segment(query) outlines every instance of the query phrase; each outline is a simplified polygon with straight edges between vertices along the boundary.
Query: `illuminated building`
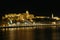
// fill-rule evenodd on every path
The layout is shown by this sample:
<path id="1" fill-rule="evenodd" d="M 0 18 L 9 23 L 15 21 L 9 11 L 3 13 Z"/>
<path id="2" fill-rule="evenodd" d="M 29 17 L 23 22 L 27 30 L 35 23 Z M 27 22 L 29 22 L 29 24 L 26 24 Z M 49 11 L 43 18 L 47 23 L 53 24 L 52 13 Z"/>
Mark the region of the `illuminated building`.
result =
<path id="1" fill-rule="evenodd" d="M 2 16 L 2 21 L 5 20 L 6 20 L 5 24 L 9 25 L 14 24 L 18 23 L 17 24 L 19 23 L 17 22 L 26 22 L 24 21 L 29 22 L 27 21 L 32 22 L 34 21 L 32 20 L 34 17 L 34 15 L 33 14 L 29 14 L 29 12 L 27 10 L 26 13 L 22 13 L 16 14 L 17 13 L 13 14 L 15 13 L 7 14 L 4 16 Z M 15 23 L 14 22 L 15 20 Z"/>
<path id="2" fill-rule="evenodd" d="M 43 19 L 46 19 L 44 18 L 48 19 L 52 19 L 50 18 L 57 20 L 51 23 L 53 24 L 57 24 L 55 22 L 59 20 L 60 20 L 60 18 L 58 17 L 54 17 L 53 13 L 52 16 L 53 17 L 41 16 L 35 16 L 34 18 L 34 15 L 29 13 L 27 10 L 25 13 L 18 13 L 20 14 L 13 13 L 7 14 L 4 16 L 2 16 L 2 23 L 4 27 L 4 24 L 8 26 L 9 25 L 18 25 L 22 23 L 26 23 L 24 24 L 29 23 L 34 23 L 36 21 L 32 20 L 37 18 L 40 19 L 39 21 L 42 22 L 40 20 L 42 19 L 44 20 L 42 21 L 47 21 Z M 51 22 L 52 21 L 50 21 L 50 22 Z M 49 20 L 48 20 L 48 21 L 49 21 Z"/>
<path id="3" fill-rule="evenodd" d="M 52 19 L 60 20 L 60 18 L 58 17 L 54 17 L 53 13 L 52 15 Z"/>

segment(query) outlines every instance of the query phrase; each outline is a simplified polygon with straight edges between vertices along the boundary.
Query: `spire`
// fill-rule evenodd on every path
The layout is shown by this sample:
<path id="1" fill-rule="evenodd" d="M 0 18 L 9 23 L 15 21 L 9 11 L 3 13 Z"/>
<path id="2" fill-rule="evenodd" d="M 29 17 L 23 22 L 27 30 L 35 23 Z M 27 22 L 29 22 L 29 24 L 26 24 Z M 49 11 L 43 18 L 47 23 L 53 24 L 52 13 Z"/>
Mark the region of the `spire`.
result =
<path id="1" fill-rule="evenodd" d="M 52 19 L 54 16 L 52 12 L 52 14 Z"/>
<path id="2" fill-rule="evenodd" d="M 52 15 L 51 14 L 52 19 L 54 17 L 53 12 L 54 11 L 51 11 Z"/>
<path id="3" fill-rule="evenodd" d="M 27 9 L 26 13 L 29 14 L 29 11 Z"/>

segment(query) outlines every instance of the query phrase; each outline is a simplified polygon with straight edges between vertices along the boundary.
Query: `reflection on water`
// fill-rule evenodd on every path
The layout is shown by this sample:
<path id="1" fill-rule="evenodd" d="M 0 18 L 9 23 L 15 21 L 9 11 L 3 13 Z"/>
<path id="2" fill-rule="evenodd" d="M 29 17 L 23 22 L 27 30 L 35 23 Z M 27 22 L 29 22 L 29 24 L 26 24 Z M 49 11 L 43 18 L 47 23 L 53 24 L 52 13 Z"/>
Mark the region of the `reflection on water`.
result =
<path id="1" fill-rule="evenodd" d="M 42 26 L 38 27 L 38 26 L 31 27 L 27 27 L 15 28 L 0 28 L 0 39 L 3 40 L 60 40 L 60 27 L 56 26 L 49 26 L 45 25 L 47 26 Z"/>

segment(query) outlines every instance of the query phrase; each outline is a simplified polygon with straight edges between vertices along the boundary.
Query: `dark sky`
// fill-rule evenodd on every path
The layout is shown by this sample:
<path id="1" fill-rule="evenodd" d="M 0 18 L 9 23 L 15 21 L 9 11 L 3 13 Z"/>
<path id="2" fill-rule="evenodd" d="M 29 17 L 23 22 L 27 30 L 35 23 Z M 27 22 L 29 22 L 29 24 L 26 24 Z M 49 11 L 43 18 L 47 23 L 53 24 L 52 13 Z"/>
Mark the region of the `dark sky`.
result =
<path id="1" fill-rule="evenodd" d="M 29 10 L 29 12 L 34 14 L 37 15 L 41 15 L 50 16 L 52 13 L 53 12 L 55 16 L 60 16 L 59 13 L 60 15 L 60 4 L 58 0 L 54 1 L 56 0 L 31 0 L 33 1 L 29 0 L 31 1 L 27 0 L 23 0 L 17 1 L 19 0 L 5 0 L 3 1 L 4 0 L 0 1 L 0 14 L 1 16 L 5 14 L 5 13 L 9 13 L 13 12 L 13 13 L 26 12 L 24 11 Z"/>

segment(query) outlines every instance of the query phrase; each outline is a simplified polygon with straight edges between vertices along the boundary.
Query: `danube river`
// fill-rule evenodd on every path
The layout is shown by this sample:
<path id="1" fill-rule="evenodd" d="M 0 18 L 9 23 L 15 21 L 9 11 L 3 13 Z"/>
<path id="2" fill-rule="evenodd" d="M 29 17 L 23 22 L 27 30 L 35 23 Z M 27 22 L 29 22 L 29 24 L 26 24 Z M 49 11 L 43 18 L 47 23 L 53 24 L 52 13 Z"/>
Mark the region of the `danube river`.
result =
<path id="1" fill-rule="evenodd" d="M 0 28 L 0 40 L 60 40 L 60 29 L 59 25 L 37 25 L 33 26 L 26 26 L 28 27 L 24 26 L 26 27 L 20 27 L 22 26 L 18 27 L 17 26 L 15 27 L 4 27 Z"/>

